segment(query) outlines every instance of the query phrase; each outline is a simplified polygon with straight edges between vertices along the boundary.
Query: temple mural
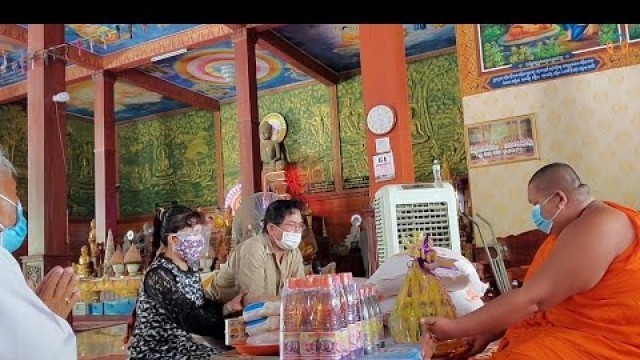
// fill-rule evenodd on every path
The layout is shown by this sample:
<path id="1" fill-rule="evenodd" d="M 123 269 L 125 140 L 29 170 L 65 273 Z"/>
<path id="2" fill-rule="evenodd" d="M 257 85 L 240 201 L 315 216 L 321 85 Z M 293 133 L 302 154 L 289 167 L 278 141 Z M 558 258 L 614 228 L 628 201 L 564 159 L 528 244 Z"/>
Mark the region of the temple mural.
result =
<path id="1" fill-rule="evenodd" d="M 466 155 L 462 107 L 457 60 L 455 52 L 427 58 L 409 64 L 407 69 L 412 123 L 412 131 L 415 175 L 416 181 L 432 181 L 432 176 L 431 166 L 434 159 L 448 162 L 453 174 L 460 175 L 467 174 Z"/>
<path id="2" fill-rule="evenodd" d="M 334 191 L 331 132 L 331 119 L 329 103 L 329 93 L 324 85 L 316 84 L 290 90 L 263 95 L 258 98 L 260 120 L 270 113 L 278 113 L 284 117 L 287 127 L 287 134 L 283 142 L 287 160 L 290 165 L 287 171 L 295 176 L 301 187 L 300 191 L 304 193 L 310 193 Z M 222 105 L 221 110 L 223 143 L 224 183 L 225 194 L 239 183 L 239 167 L 236 102 Z"/>
<path id="3" fill-rule="evenodd" d="M 70 217 L 84 219 L 92 218 L 95 212 L 94 179 L 93 171 L 94 167 L 94 159 L 93 146 L 94 142 L 93 125 L 90 121 L 67 114 L 66 122 L 67 126 L 67 157 L 68 205 L 70 212 Z M 26 208 L 28 207 L 27 150 L 27 116 L 26 101 L 20 101 L 0 106 L 0 145 L 5 149 L 7 157 L 15 166 L 17 173 L 17 179 L 18 195 Z"/>
<path id="4" fill-rule="evenodd" d="M 306 194 L 334 191 L 332 144 L 332 127 L 329 96 L 329 92 L 325 85 L 316 84 L 282 92 L 273 93 L 259 97 L 259 109 L 260 119 L 273 112 L 281 114 L 284 118 L 288 129 L 284 142 L 287 159 L 292 168 L 288 173 L 296 178 L 300 192 Z"/>
<path id="5" fill-rule="evenodd" d="M 239 150 L 238 135 L 237 110 L 236 102 L 221 105 L 221 122 L 223 162 L 224 192 L 226 195 L 229 190 L 239 183 L 240 179 Z"/>
<path id="6" fill-rule="evenodd" d="M 120 189 L 119 193 L 121 217 L 125 217 L 153 213 L 155 204 L 159 202 L 177 201 L 195 206 L 215 206 L 217 199 L 215 153 L 215 144 L 213 134 L 213 113 L 205 111 L 190 111 L 184 113 L 121 125 L 117 127 L 118 139 Z"/>
<path id="7" fill-rule="evenodd" d="M 342 169 L 344 189 L 368 188 L 369 175 L 365 144 L 365 137 L 366 131 L 361 77 L 359 76 L 338 84 L 338 112 L 340 120 L 340 132 L 342 163 Z"/>

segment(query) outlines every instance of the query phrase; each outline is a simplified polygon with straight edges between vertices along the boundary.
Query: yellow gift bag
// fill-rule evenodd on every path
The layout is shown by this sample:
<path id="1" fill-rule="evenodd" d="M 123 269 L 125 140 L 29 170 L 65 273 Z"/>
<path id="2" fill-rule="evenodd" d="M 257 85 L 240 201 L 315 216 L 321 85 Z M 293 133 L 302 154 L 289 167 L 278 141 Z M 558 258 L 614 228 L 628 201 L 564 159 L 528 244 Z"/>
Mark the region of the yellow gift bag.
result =
<path id="1" fill-rule="evenodd" d="M 418 232 L 414 232 L 413 236 L 405 237 L 402 241 L 408 252 L 414 259 L 406 276 L 402 287 L 396 299 L 395 306 L 390 315 L 389 324 L 392 337 L 396 343 L 413 344 L 419 343 L 422 335 L 420 319 L 424 317 L 437 316 L 455 318 L 455 308 L 443 284 L 432 270 L 440 266 L 446 266 L 438 260 L 436 253 L 427 237 Z"/>

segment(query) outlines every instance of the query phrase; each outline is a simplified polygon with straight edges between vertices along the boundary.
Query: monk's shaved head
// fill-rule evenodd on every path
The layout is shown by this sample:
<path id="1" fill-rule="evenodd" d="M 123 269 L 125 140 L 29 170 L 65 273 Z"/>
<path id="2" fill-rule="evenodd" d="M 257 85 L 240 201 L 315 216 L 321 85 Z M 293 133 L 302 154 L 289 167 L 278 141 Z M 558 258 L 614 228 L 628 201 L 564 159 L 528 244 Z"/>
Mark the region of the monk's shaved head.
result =
<path id="1" fill-rule="evenodd" d="M 576 172 L 569 165 L 562 163 L 552 163 L 540 168 L 531 178 L 528 185 L 543 193 L 557 191 L 561 191 L 568 193 L 581 187 L 587 187 L 581 181 Z"/>

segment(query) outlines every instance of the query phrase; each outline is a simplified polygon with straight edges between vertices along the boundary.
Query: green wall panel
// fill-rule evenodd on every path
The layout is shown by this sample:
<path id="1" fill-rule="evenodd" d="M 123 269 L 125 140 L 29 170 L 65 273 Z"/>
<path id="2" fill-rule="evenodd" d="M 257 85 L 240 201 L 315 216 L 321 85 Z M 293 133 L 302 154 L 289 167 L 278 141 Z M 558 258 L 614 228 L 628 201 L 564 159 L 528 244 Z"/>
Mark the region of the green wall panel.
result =
<path id="1" fill-rule="evenodd" d="M 432 181 L 431 167 L 433 160 L 437 158 L 441 161 L 445 156 L 451 167 L 452 172 L 459 175 L 467 173 L 462 106 L 459 84 L 459 78 L 456 53 L 450 53 L 424 59 L 408 64 L 408 78 L 410 94 L 410 107 L 413 120 L 412 131 L 415 175 L 417 181 Z"/>
<path id="2" fill-rule="evenodd" d="M 159 117 L 154 119 L 118 125 L 118 146 L 120 169 L 120 206 L 121 216 L 125 217 L 153 213 L 155 203 L 176 200 L 180 202 L 200 206 L 215 206 L 217 201 L 214 133 L 213 128 L 213 113 L 206 111 L 190 111 L 176 115 Z"/>
<path id="3" fill-rule="evenodd" d="M 68 204 L 71 211 L 70 217 L 87 219 L 93 217 L 95 212 L 95 205 L 93 171 L 94 167 L 93 150 L 94 139 L 93 124 L 89 121 L 68 114 L 66 118 L 67 128 L 66 132 L 67 140 L 67 150 L 66 155 L 68 190 Z M 27 116 L 26 101 L 20 101 L 0 106 L 0 145 L 5 149 L 7 157 L 15 166 L 17 174 L 18 195 L 26 208 L 28 204 L 28 189 L 27 168 L 28 164 L 27 151 Z"/>

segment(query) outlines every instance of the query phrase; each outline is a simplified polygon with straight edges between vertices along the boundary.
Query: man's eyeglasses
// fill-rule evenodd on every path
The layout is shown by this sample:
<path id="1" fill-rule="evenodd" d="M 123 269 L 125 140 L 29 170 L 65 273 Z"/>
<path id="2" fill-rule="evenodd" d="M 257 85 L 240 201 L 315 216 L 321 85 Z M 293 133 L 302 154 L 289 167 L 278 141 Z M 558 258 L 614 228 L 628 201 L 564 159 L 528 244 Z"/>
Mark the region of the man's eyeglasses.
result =
<path id="1" fill-rule="evenodd" d="M 301 231 L 303 231 L 306 229 L 306 225 L 303 223 L 283 223 L 279 226 L 283 227 L 287 227 L 289 229 Z"/>

